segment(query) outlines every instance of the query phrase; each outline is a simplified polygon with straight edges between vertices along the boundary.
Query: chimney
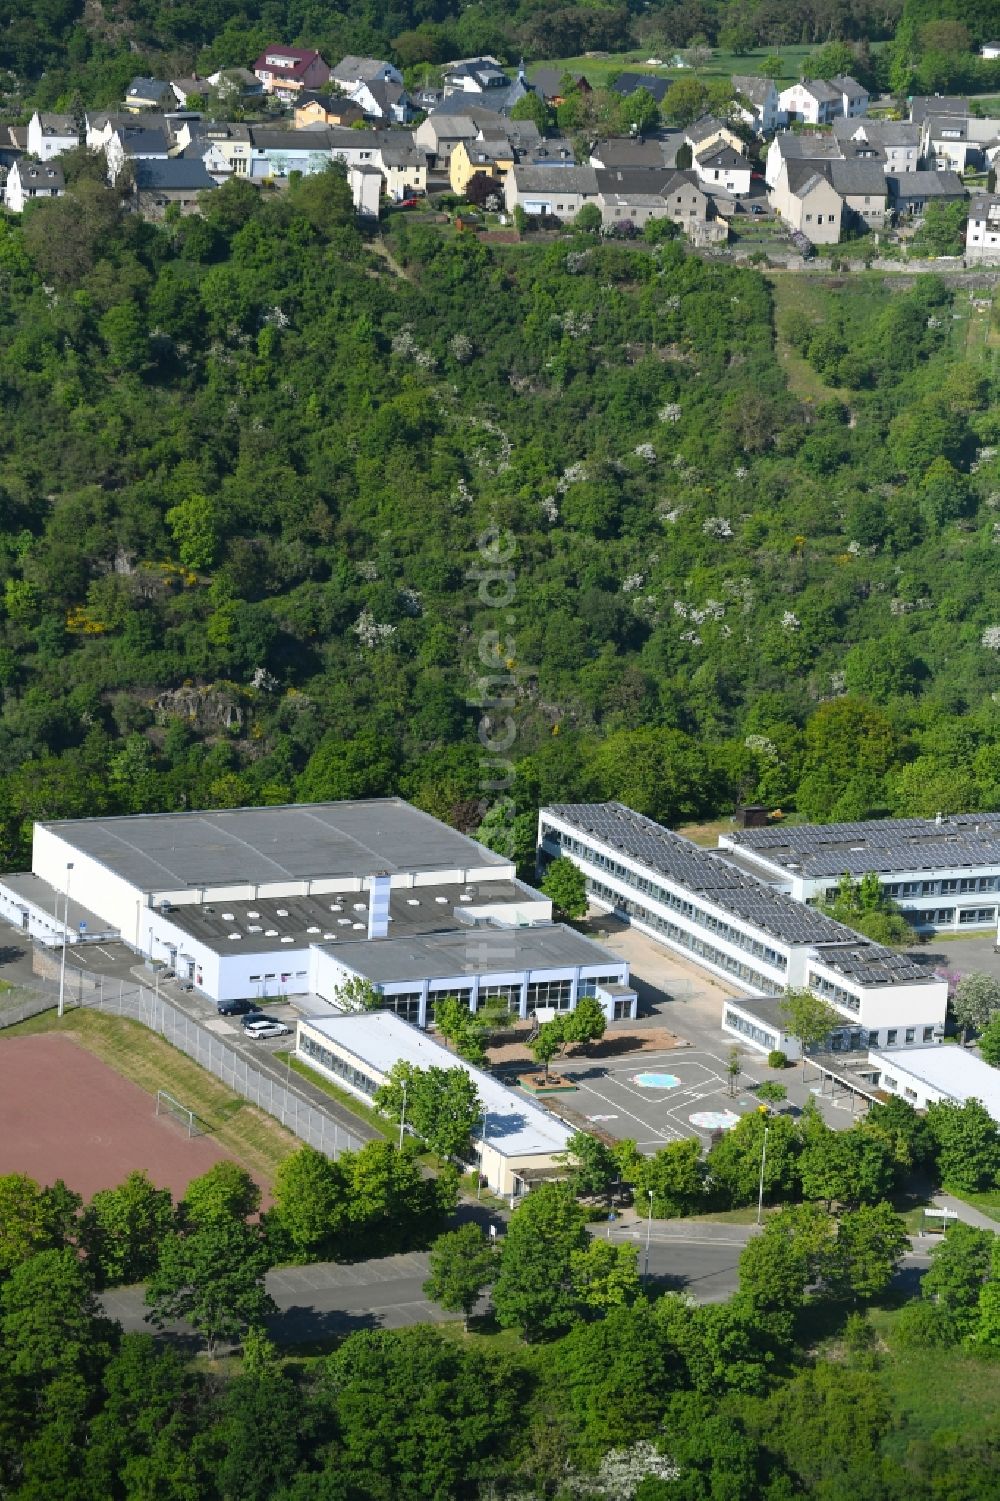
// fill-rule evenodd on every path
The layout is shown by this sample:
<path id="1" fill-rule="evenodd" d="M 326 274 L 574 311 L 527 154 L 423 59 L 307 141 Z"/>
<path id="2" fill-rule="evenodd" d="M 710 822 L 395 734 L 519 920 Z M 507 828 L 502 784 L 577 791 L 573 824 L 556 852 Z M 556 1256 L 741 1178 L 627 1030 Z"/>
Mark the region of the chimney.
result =
<path id="1" fill-rule="evenodd" d="M 939 811 L 936 815 L 935 820 L 935 825 L 940 828 L 943 824 L 943 814 Z"/>
<path id="2" fill-rule="evenodd" d="M 379 872 L 369 878 L 369 902 L 368 939 L 387 937 L 388 933 L 390 891 L 391 881 L 388 872 Z"/>

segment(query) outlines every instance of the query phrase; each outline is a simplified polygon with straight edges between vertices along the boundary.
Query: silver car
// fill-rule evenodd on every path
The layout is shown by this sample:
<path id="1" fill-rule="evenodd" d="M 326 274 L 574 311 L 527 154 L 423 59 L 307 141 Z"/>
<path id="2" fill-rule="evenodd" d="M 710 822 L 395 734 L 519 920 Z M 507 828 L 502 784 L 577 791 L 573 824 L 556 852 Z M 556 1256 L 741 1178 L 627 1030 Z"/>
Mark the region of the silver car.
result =
<path id="1" fill-rule="evenodd" d="M 284 1023 L 274 1020 L 266 1020 L 264 1021 L 251 1021 L 244 1023 L 243 1029 L 246 1036 L 252 1039 L 264 1039 L 288 1035 L 291 1029 Z"/>

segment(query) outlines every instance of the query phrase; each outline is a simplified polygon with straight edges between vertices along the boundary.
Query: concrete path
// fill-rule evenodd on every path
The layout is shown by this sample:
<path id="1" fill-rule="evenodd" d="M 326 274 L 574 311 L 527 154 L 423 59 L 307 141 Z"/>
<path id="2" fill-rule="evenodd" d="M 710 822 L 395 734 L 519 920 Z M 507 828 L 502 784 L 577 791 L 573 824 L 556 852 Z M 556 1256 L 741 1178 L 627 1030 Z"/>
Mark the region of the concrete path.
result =
<path id="1" fill-rule="evenodd" d="M 957 1214 L 960 1221 L 966 1224 L 1000 1234 L 1000 1222 L 951 1194 L 938 1193 L 933 1196 L 934 1207 L 946 1209 Z"/>

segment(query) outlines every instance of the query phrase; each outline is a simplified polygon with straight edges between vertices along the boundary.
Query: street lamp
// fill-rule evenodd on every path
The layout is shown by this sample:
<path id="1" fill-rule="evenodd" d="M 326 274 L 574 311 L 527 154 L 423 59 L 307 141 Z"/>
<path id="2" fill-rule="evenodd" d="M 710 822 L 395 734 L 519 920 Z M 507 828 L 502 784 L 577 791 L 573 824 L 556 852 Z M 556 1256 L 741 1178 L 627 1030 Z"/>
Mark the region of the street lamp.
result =
<path id="1" fill-rule="evenodd" d="M 405 1081 L 402 1086 L 402 1102 L 399 1133 L 399 1151 L 402 1152 L 403 1144 L 407 1089 Z"/>
<path id="2" fill-rule="evenodd" d="M 647 1221 L 647 1230 L 645 1246 L 645 1258 L 643 1278 L 644 1283 L 648 1280 L 649 1270 L 651 1226 L 654 1194 L 653 1190 L 647 1190 L 649 1202 L 649 1207 Z"/>
<path id="3" fill-rule="evenodd" d="M 766 1158 L 767 1141 L 769 1128 L 765 1125 L 763 1135 L 759 1187 L 758 1209 L 756 1222 L 759 1227 L 762 1222 L 762 1218 L 764 1187 L 764 1181 Z"/>
<path id="4" fill-rule="evenodd" d="M 477 1201 L 481 1199 L 482 1182 L 484 1171 L 486 1132 L 487 1127 L 486 1122 L 486 1113 L 484 1109 L 482 1120 L 481 1149 L 480 1153 L 479 1168 L 477 1179 Z"/>
<path id="5" fill-rule="evenodd" d="M 74 867 L 73 862 L 67 862 L 66 869 L 64 918 L 64 928 L 62 946 L 59 993 L 57 1011 L 57 1017 L 62 1018 L 64 1014 L 66 957 L 68 934 L 68 917 L 70 882 L 71 873 Z"/>

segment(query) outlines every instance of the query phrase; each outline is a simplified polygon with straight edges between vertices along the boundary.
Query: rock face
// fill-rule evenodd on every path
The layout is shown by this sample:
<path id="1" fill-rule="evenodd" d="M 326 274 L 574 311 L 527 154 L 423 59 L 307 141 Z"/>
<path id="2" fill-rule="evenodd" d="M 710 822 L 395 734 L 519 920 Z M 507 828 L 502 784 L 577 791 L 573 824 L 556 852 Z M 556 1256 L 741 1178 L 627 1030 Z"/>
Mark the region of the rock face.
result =
<path id="1" fill-rule="evenodd" d="M 176 689 L 164 691 L 154 700 L 154 708 L 158 718 L 164 720 L 175 718 L 184 719 L 200 730 L 224 729 L 229 730 L 243 726 L 244 712 L 235 689 L 217 686 L 201 687 L 186 685 Z"/>

